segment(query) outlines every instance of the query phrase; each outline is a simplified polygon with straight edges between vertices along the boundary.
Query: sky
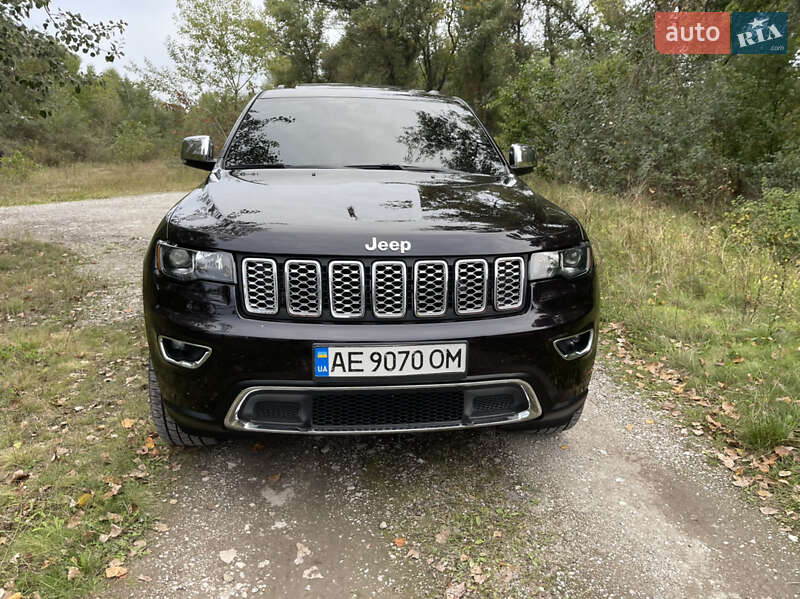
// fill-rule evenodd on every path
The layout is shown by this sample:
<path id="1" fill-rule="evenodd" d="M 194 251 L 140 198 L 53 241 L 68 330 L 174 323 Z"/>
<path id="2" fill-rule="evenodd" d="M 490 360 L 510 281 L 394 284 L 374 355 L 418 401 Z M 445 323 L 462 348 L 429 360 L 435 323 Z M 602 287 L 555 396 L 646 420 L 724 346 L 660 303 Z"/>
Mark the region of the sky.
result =
<path id="1" fill-rule="evenodd" d="M 144 58 L 148 58 L 157 66 L 168 66 L 169 61 L 165 45 L 168 36 L 174 36 L 176 29 L 173 16 L 177 11 L 175 0 L 51 0 L 51 9 L 60 9 L 78 13 L 90 22 L 117 20 L 124 20 L 128 24 L 122 37 L 122 49 L 125 55 L 111 65 L 123 74 L 132 75 L 125 67 L 132 64 L 143 65 Z M 82 60 L 86 63 L 94 65 L 96 69 L 103 70 L 109 66 L 102 57 L 91 58 L 83 55 Z M 34 25 L 39 25 L 43 19 L 31 19 Z M 251 0 L 254 6 L 262 5 L 261 0 Z"/>

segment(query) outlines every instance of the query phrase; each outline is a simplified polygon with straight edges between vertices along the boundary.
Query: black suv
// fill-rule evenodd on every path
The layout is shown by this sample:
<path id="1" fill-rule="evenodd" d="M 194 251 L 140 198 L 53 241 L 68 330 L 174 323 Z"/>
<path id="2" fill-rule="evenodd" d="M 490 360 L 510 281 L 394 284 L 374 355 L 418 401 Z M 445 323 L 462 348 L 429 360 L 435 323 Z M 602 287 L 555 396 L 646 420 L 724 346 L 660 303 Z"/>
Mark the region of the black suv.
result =
<path id="1" fill-rule="evenodd" d="M 577 219 L 530 190 L 518 177 L 532 169 L 536 159 L 532 147 L 513 144 L 508 163 L 474 112 L 461 100 L 430 92 L 333 85 L 304 86 L 260 92 L 246 107 L 216 160 L 209 136 L 185 138 L 181 155 L 186 164 L 211 171 L 206 182 L 172 207 L 157 229 L 144 261 L 144 306 L 151 361 L 150 396 L 153 419 L 163 440 L 176 445 L 210 444 L 217 438 L 265 432 L 327 434 L 444 430 L 495 425 L 552 432 L 575 425 L 585 401 L 595 355 L 598 293 L 589 240 Z"/>

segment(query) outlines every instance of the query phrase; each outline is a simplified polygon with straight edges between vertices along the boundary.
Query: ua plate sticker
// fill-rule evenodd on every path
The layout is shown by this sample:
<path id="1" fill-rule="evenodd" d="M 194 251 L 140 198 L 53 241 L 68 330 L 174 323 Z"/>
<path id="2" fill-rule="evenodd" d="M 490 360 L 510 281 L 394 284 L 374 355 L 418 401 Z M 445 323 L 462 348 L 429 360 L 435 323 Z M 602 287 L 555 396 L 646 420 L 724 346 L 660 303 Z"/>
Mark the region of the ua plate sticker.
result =
<path id="1" fill-rule="evenodd" d="M 317 347 L 315 350 L 315 375 L 318 377 L 325 377 L 329 376 L 328 357 L 329 352 L 327 347 Z"/>

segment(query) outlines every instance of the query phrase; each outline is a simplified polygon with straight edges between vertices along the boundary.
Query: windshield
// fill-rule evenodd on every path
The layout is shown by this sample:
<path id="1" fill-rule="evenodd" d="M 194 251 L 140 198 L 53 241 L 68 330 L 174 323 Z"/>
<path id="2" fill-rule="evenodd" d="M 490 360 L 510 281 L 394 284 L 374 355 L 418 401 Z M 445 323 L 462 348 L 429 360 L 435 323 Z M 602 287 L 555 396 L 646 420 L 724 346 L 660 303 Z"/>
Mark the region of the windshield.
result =
<path id="1" fill-rule="evenodd" d="M 321 168 L 339 168 L 343 167 L 436 170 L 498 175 L 505 172 L 504 163 L 475 116 L 461 105 L 444 99 L 407 99 L 332 97 L 278 98 L 256 100 L 239 125 L 226 154 L 225 168 L 270 168 L 311 166 Z"/>

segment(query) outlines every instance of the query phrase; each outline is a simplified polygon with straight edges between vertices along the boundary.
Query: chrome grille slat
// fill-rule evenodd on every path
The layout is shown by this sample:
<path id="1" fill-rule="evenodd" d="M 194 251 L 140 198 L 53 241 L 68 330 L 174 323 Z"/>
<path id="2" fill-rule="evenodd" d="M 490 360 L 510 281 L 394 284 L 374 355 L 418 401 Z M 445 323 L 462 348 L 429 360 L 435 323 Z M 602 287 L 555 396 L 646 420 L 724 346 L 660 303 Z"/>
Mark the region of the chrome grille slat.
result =
<path id="1" fill-rule="evenodd" d="M 464 259 L 456 261 L 455 268 L 454 303 L 456 313 L 460 315 L 481 313 L 487 308 L 488 264 L 485 259 Z"/>
<path id="2" fill-rule="evenodd" d="M 328 268 L 329 296 L 331 314 L 335 318 L 356 318 L 363 317 L 365 312 L 365 294 L 364 265 L 358 261 L 330 261 Z"/>
<path id="3" fill-rule="evenodd" d="M 402 318 L 406 312 L 407 275 L 405 262 L 400 261 L 377 261 L 372 264 L 371 280 L 372 302 L 373 315 L 377 318 Z"/>
<path id="4" fill-rule="evenodd" d="M 522 306 L 524 295 L 525 276 L 524 261 L 519 257 L 497 258 L 494 262 L 494 306 L 497 311 L 504 311 L 516 309 Z"/>
<path id="5" fill-rule="evenodd" d="M 243 307 L 245 312 L 255 316 L 300 317 L 326 318 L 330 320 L 377 319 L 426 319 L 468 316 L 480 317 L 517 311 L 523 308 L 526 294 L 527 256 L 505 256 L 488 260 L 483 258 L 398 260 L 348 259 L 278 259 L 244 256 L 241 262 Z"/>
<path id="6" fill-rule="evenodd" d="M 421 260 L 414 263 L 414 314 L 419 317 L 433 317 L 445 315 L 447 308 L 448 266 L 445 260 Z"/>
<path id="7" fill-rule="evenodd" d="M 312 260 L 287 260 L 284 265 L 286 300 L 287 311 L 291 316 L 312 317 L 318 317 L 322 315 L 321 269 L 319 262 Z"/>
<path id="8" fill-rule="evenodd" d="M 246 310 L 251 313 L 267 315 L 277 314 L 279 308 L 278 297 L 278 290 L 277 267 L 275 261 L 271 259 L 255 258 L 245 258 L 242 263 L 242 277 L 244 292 L 244 301 Z"/>

